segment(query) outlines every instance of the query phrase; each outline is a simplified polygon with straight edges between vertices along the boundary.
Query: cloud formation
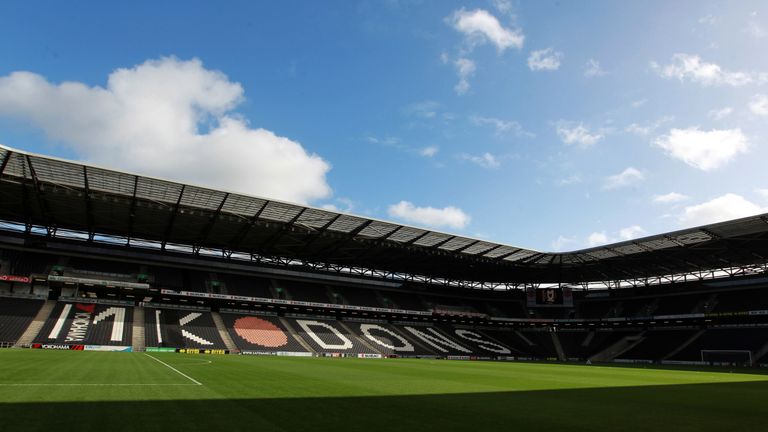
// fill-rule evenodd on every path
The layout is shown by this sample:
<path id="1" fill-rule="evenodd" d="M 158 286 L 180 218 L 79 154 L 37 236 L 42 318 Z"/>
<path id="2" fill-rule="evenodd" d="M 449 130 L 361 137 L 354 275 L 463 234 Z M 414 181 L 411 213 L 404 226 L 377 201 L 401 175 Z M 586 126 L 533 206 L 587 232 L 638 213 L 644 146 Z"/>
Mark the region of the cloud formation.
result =
<path id="1" fill-rule="evenodd" d="M 740 218 L 762 213 L 767 211 L 767 210 L 737 194 L 729 193 L 702 203 L 686 207 L 679 217 L 680 223 L 687 227 L 698 226 Z"/>
<path id="2" fill-rule="evenodd" d="M 396 204 L 390 205 L 388 209 L 388 215 L 406 222 L 429 227 L 438 228 L 442 228 L 446 227 L 456 229 L 462 229 L 470 223 L 471 217 L 462 210 L 453 206 L 448 206 L 443 208 L 425 207 L 418 207 L 408 201 L 401 201 Z"/>
<path id="3" fill-rule="evenodd" d="M 529 56 L 527 62 L 529 68 L 534 71 L 546 70 L 549 71 L 559 69 L 563 56 L 561 52 L 554 51 L 553 48 L 547 48 L 545 49 L 533 51 Z"/>
<path id="4" fill-rule="evenodd" d="M 756 94 L 751 100 L 749 104 L 749 108 L 752 113 L 756 115 L 763 116 L 768 116 L 768 95 L 762 94 Z"/>
<path id="5" fill-rule="evenodd" d="M 671 204 L 676 203 L 687 200 L 691 198 L 686 195 L 679 193 L 675 192 L 671 192 L 666 194 L 661 195 L 657 195 L 653 197 L 653 202 L 657 203 L 666 204 Z"/>
<path id="6" fill-rule="evenodd" d="M 486 152 L 480 155 L 460 154 L 459 157 L 463 160 L 471 162 L 483 168 L 489 169 L 498 168 L 500 165 L 500 163 L 494 155 L 490 153 Z"/>
<path id="7" fill-rule="evenodd" d="M 749 144 L 747 137 L 742 133 L 741 129 L 730 129 L 703 131 L 696 127 L 684 129 L 672 129 L 668 134 L 657 137 L 654 142 L 655 145 L 665 150 L 669 156 L 680 160 L 691 166 L 704 171 L 714 170 L 726 164 L 739 154 L 744 153 L 748 150 Z"/>
<path id="8" fill-rule="evenodd" d="M 588 78 L 600 77 L 607 73 L 602 69 L 600 64 L 598 60 L 593 59 L 589 59 L 586 63 L 584 67 L 584 76 Z"/>
<path id="9" fill-rule="evenodd" d="M 522 49 L 525 37 L 520 30 L 513 30 L 502 26 L 498 19 L 486 10 L 480 9 L 468 11 L 463 8 L 454 12 L 447 20 L 455 30 L 461 33 L 465 36 L 465 41 L 472 47 L 486 43 L 492 43 L 500 53 L 509 48 Z"/>
<path id="10" fill-rule="evenodd" d="M 0 78 L 0 115 L 20 119 L 44 131 L 51 139 L 63 142 L 84 160 L 101 165 L 246 193 L 304 203 L 330 196 L 331 190 L 325 178 L 331 166 L 318 155 L 308 152 L 301 144 L 262 128 L 253 128 L 233 111 L 243 100 L 243 88 L 218 71 L 206 69 L 198 58 L 186 61 L 167 57 L 148 61 L 131 68 L 118 69 L 109 74 L 106 87 L 90 86 L 77 82 L 51 83 L 43 76 L 29 72 L 15 72 Z"/>
<path id="11" fill-rule="evenodd" d="M 495 128 L 497 137 L 508 133 L 512 133 L 516 136 L 530 138 L 535 137 L 535 134 L 524 129 L 519 122 L 512 120 L 504 120 L 491 117 L 473 116 L 469 119 L 474 125 L 481 126 L 489 125 Z"/>
<path id="12" fill-rule="evenodd" d="M 575 145 L 581 148 L 587 148 L 592 146 L 604 138 L 604 133 L 601 131 L 592 132 L 581 122 L 573 122 L 561 120 L 555 124 L 557 134 L 564 144 Z"/>
<path id="13" fill-rule="evenodd" d="M 470 88 L 469 79 L 476 71 L 476 66 L 473 60 L 466 58 L 459 58 L 454 63 L 459 79 L 459 82 L 455 85 L 454 90 L 459 95 L 465 95 Z"/>
<path id="14" fill-rule="evenodd" d="M 706 86 L 715 86 L 719 85 L 740 86 L 756 82 L 760 83 L 768 81 L 768 74 L 762 73 L 758 74 L 747 72 L 725 70 L 720 66 L 714 63 L 709 63 L 702 61 L 701 56 L 682 53 L 678 53 L 673 55 L 671 64 L 661 65 L 655 62 L 651 62 L 651 66 L 657 73 L 660 76 L 667 79 L 676 79 L 682 82 L 686 81 L 693 82 Z"/>
<path id="15" fill-rule="evenodd" d="M 618 174 L 609 176 L 604 179 L 603 189 L 609 190 L 621 188 L 636 184 L 645 180 L 645 175 L 637 169 L 633 167 L 629 167 Z"/>

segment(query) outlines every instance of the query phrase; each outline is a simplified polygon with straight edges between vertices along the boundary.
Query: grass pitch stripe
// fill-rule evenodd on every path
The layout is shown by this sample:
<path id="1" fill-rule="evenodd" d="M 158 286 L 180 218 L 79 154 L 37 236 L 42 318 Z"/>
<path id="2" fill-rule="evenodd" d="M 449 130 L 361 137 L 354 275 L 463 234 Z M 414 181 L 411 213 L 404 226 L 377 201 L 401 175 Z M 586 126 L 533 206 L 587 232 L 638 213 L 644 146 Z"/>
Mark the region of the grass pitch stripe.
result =
<path id="1" fill-rule="evenodd" d="M 197 385 L 198 385 L 202 386 L 203 384 L 187 375 L 170 365 L 150 355 L 145 353 L 144 355 L 162 364 L 175 372 L 189 380 Z"/>

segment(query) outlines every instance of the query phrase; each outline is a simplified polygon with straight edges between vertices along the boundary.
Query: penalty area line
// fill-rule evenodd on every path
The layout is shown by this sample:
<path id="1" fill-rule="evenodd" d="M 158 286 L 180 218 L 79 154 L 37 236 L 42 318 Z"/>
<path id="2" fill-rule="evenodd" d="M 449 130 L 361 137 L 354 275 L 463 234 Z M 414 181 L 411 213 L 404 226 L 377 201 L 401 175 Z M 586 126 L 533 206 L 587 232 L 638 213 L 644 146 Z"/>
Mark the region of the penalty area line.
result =
<path id="1" fill-rule="evenodd" d="M 163 361 L 156 358 L 155 357 L 145 353 L 144 355 L 160 363 L 170 369 L 189 380 L 195 384 L 196 385 L 202 386 L 203 384 L 187 375 L 170 365 Z"/>

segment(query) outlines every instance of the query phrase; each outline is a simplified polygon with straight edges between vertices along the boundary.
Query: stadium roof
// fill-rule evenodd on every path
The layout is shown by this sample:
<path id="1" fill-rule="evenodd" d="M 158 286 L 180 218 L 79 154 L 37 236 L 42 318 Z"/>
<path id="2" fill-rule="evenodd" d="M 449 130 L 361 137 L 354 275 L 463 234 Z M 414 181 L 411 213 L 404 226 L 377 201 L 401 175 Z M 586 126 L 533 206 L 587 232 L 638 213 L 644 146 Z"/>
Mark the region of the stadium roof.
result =
<path id="1" fill-rule="evenodd" d="M 87 232 L 91 241 L 103 235 L 160 242 L 163 246 L 177 244 L 222 251 L 224 256 L 234 252 L 305 262 L 423 276 L 450 280 L 516 284 L 525 283 L 577 283 L 639 279 L 733 267 L 766 264 L 768 255 L 768 214 L 761 215 L 571 252 L 544 252 L 375 219 L 127 173 L 25 152 L 0 146 L 0 220 L 25 225 L 29 231 L 32 226 L 43 226 L 52 234 L 60 229 Z"/>

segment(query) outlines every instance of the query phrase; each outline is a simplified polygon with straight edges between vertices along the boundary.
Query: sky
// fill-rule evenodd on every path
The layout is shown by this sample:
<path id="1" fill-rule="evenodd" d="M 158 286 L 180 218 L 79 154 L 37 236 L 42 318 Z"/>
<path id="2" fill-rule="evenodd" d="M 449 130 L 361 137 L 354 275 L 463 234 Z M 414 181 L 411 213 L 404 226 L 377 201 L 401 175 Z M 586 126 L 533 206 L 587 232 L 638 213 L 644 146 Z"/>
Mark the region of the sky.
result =
<path id="1" fill-rule="evenodd" d="M 764 1 L 647 1 L 641 2 L 344 0 L 323 2 L 66 2 L 8 1 L 0 4 L 0 143 L 10 147 L 138 173 L 404 223 L 544 251 L 569 251 L 751 215 L 768 211 L 768 3 Z"/>

